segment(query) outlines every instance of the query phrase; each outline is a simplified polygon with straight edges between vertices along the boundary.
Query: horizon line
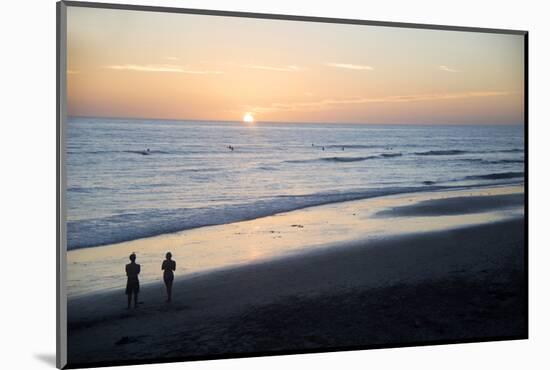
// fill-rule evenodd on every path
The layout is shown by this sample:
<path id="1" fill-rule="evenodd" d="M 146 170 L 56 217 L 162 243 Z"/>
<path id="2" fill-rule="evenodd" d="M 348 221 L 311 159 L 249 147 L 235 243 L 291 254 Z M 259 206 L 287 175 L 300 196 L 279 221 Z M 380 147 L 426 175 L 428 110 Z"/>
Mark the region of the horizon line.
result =
<path id="1" fill-rule="evenodd" d="M 209 123 L 215 122 L 220 123 L 237 123 L 249 126 L 257 124 L 315 124 L 338 125 L 376 125 L 380 126 L 387 125 L 407 125 L 430 126 L 525 126 L 525 122 L 509 123 L 427 123 L 408 123 L 404 122 L 386 123 L 364 122 L 345 122 L 323 121 L 255 121 L 252 123 L 246 123 L 240 120 L 201 119 L 187 118 L 169 118 L 147 117 L 115 116 L 103 116 L 81 115 L 71 115 L 67 114 L 67 119 L 76 118 L 112 119 L 121 120 L 144 120 L 167 121 L 178 121 L 191 122 L 193 121 Z"/>

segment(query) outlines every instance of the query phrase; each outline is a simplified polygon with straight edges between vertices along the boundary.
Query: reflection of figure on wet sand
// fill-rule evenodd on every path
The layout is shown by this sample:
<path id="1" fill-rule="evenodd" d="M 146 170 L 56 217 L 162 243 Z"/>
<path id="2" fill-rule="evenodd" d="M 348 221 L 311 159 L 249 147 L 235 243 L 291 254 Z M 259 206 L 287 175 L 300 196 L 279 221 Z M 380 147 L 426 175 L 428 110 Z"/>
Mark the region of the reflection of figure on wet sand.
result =
<path id="1" fill-rule="evenodd" d="M 176 262 L 172 259 L 172 255 L 169 251 L 166 255 L 166 260 L 163 261 L 162 266 L 162 270 L 164 270 L 164 276 L 163 276 L 166 287 L 167 293 L 167 302 L 171 302 L 172 290 L 172 286 L 174 278 L 174 272 L 176 268 Z"/>
<path id="2" fill-rule="evenodd" d="M 138 302 L 139 285 L 139 281 L 138 276 L 140 272 L 140 265 L 135 263 L 136 257 L 135 253 L 132 253 L 129 257 L 131 263 L 127 264 L 126 269 L 127 281 L 126 292 L 128 299 L 128 309 L 131 306 L 132 294 L 134 298 L 134 307 L 137 308 Z"/>

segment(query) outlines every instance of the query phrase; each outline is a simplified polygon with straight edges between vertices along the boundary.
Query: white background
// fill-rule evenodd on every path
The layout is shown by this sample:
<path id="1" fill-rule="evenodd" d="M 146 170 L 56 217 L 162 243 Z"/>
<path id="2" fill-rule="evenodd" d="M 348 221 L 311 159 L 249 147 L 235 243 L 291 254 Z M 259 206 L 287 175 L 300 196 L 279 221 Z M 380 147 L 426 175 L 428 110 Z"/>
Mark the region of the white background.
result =
<path id="1" fill-rule="evenodd" d="M 0 122 L 1 199 L 0 204 L 0 311 L 2 347 L 0 353 L 0 362 L 5 369 L 53 368 L 55 349 L 55 138 L 55 0 L 11 1 L 2 3 L 0 88 L 2 92 Z M 319 354 L 141 366 L 140 369 L 269 369 L 314 367 L 321 369 L 346 368 L 379 368 L 436 369 L 493 368 L 497 369 L 548 368 L 550 299 L 548 237 L 544 232 L 550 222 L 545 211 L 548 207 L 548 153 L 550 149 L 548 102 L 550 49 L 548 12 L 544 1 L 468 0 L 452 1 L 407 0 L 361 1 L 334 0 L 329 2 L 297 0 L 272 0 L 134 1 L 125 3 L 331 17 L 529 30 L 530 110 L 530 187 L 530 340 L 519 341 Z"/>

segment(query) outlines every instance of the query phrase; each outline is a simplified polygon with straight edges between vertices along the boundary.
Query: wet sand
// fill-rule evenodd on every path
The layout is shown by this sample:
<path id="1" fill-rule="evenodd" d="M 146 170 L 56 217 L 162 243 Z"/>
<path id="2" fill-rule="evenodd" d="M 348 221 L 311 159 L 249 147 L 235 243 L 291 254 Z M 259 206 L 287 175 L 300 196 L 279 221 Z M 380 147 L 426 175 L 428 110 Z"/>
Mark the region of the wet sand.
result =
<path id="1" fill-rule="evenodd" d="M 524 193 L 517 193 L 515 194 L 504 194 L 489 196 L 461 196 L 448 199 L 434 199 L 426 200 L 410 205 L 399 206 L 376 213 L 376 216 L 397 216 L 401 217 L 406 216 L 436 216 L 463 215 L 490 211 L 495 209 L 504 210 L 523 206 L 524 202 Z"/>
<path id="2" fill-rule="evenodd" d="M 156 358 L 199 358 L 203 356 L 275 352 L 328 350 L 345 346 L 378 346 L 453 340 L 480 340 L 494 338 L 525 338 L 527 333 L 524 270 L 524 229 L 522 215 L 508 219 L 443 230 L 418 233 L 404 233 L 390 237 L 352 241 L 269 260 L 176 280 L 174 287 L 174 301 L 170 304 L 164 303 L 163 288 L 159 283 L 143 286 L 138 309 L 126 310 L 126 298 L 121 291 L 83 296 L 69 301 L 69 364 L 84 364 L 99 361 L 149 361 Z M 443 208 L 480 201 L 474 197 L 456 202 L 453 198 L 439 200 L 431 206 Z M 491 205 L 497 208 L 513 200 L 514 194 Z M 429 214 L 432 210 L 418 206 L 415 213 Z"/>

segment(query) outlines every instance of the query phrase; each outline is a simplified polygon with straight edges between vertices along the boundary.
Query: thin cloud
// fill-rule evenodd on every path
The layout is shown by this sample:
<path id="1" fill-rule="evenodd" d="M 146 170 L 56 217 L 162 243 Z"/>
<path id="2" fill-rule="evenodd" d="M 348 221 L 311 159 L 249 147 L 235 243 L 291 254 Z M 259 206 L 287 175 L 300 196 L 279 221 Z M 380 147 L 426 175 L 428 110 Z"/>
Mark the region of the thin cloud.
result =
<path id="1" fill-rule="evenodd" d="M 447 72 L 456 73 L 460 71 L 455 69 L 444 65 L 442 65 L 438 67 L 439 70 Z"/>
<path id="2" fill-rule="evenodd" d="M 67 74 L 79 74 L 80 72 L 81 71 L 68 69 L 67 72 Z"/>
<path id="3" fill-rule="evenodd" d="M 303 70 L 299 67 L 294 65 L 280 66 L 275 66 L 255 65 L 248 65 L 250 66 L 245 66 L 246 68 L 262 70 L 274 71 L 283 72 L 295 72 Z"/>
<path id="4" fill-rule="evenodd" d="M 325 63 L 326 66 L 337 68 L 353 70 L 374 70 L 374 68 L 368 65 L 362 65 L 343 63 Z"/>
<path id="5" fill-rule="evenodd" d="M 172 56 L 168 56 L 164 58 L 167 60 L 173 61 L 177 61 L 180 59 L 177 57 Z"/>
<path id="6" fill-rule="evenodd" d="M 116 70 L 138 71 L 141 72 L 165 72 L 174 73 L 197 74 L 222 74 L 222 71 L 212 70 L 200 70 L 188 69 L 182 66 L 162 64 L 160 65 L 144 65 L 126 64 L 124 65 L 114 65 L 106 66 L 105 68 Z"/>
<path id="7" fill-rule="evenodd" d="M 505 96 L 515 94 L 514 92 L 498 91 L 474 91 L 474 92 L 430 94 L 397 95 L 375 98 L 358 97 L 337 99 L 325 99 L 317 101 L 290 103 L 276 103 L 266 106 L 247 107 L 248 110 L 260 113 L 283 111 L 313 111 L 326 109 L 332 107 L 337 107 L 343 105 L 380 103 L 403 103 L 427 101 L 447 100 L 454 99 L 463 99 L 477 97 L 484 97 Z"/>

